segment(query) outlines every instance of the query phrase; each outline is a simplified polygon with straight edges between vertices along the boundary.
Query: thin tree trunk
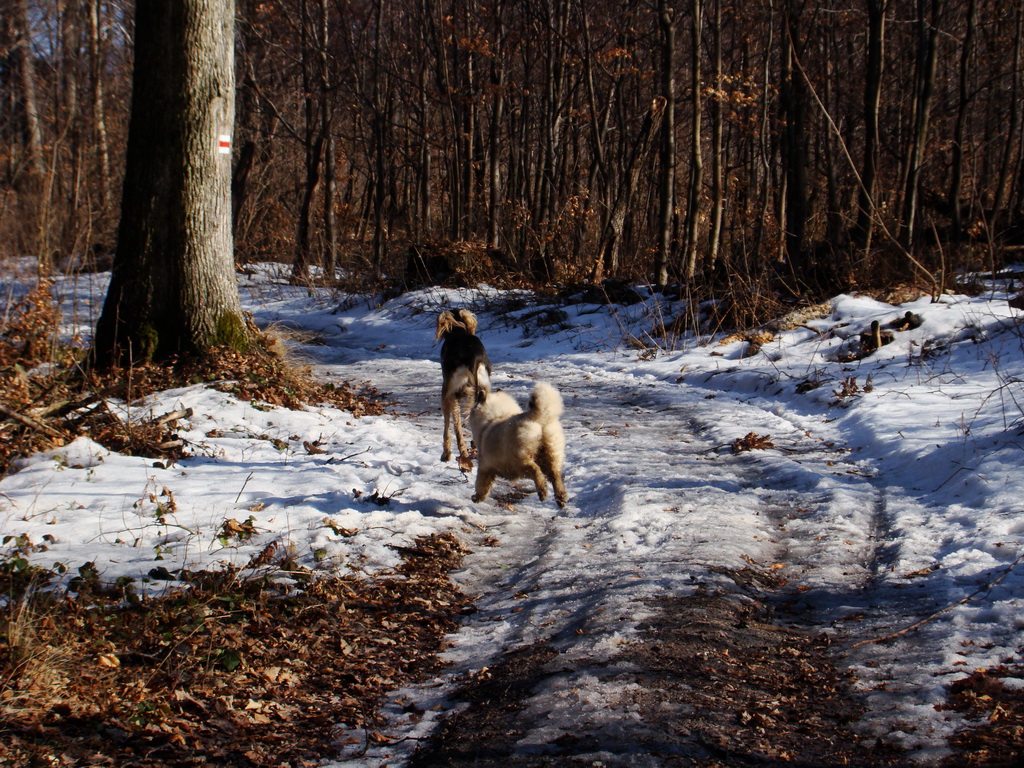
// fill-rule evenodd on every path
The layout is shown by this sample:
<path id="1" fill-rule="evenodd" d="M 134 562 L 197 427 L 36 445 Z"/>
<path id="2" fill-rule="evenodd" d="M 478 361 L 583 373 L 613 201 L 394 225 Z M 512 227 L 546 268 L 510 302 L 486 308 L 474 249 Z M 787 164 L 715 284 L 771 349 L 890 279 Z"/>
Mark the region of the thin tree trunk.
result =
<path id="1" fill-rule="evenodd" d="M 691 82 L 692 114 L 693 124 L 691 146 L 691 160 L 684 247 L 686 255 L 685 274 L 687 281 L 692 281 L 695 276 L 699 257 L 698 248 L 701 192 L 703 181 L 702 130 L 702 108 L 703 92 L 701 57 L 701 42 L 703 22 L 703 0 L 692 0 L 691 51 Z"/>
<path id="2" fill-rule="evenodd" d="M 375 272 L 379 276 L 383 270 L 388 248 L 388 233 L 385 226 L 385 206 L 387 198 L 386 163 L 388 132 L 387 120 L 388 102 L 388 85 L 384 82 L 383 59 L 384 27 L 384 8 L 386 0 L 377 0 L 374 45 L 374 63 L 372 99 L 373 111 L 371 130 L 374 162 L 373 231 L 373 253 L 372 260 Z"/>
<path id="3" fill-rule="evenodd" d="M 864 106 L 864 153 L 860 187 L 858 191 L 858 216 L 854 239 L 859 247 L 870 248 L 875 220 L 875 194 L 879 128 L 878 122 L 882 83 L 882 72 L 884 53 L 886 0 L 866 0 L 868 23 L 867 58 L 865 69 Z"/>
<path id="4" fill-rule="evenodd" d="M 325 250 L 323 267 L 325 279 L 331 284 L 335 281 L 338 250 L 337 226 L 335 208 L 336 195 L 335 160 L 335 144 L 332 132 L 332 109 L 330 99 L 329 63 L 328 52 L 330 44 L 329 23 L 329 7 L 328 0 L 321 0 L 320 81 L 321 100 L 320 105 L 320 133 L 324 137 L 323 158 L 324 167 L 323 202 L 324 244 Z"/>
<path id="5" fill-rule="evenodd" d="M 830 131 L 818 132 L 826 180 L 826 241 L 834 248 L 841 246 L 845 232 L 841 199 L 840 168 L 838 144 L 843 142 L 843 138 Z M 842 60 L 834 24 L 828 24 L 828 33 L 822 38 L 821 52 L 825 61 L 824 94 L 824 102 L 831 114 L 839 114 L 841 87 L 837 81 L 837 61 Z M 838 264 L 833 262 L 829 266 L 831 271 L 838 271 Z"/>
<path id="6" fill-rule="evenodd" d="M 803 49 L 802 10 L 798 0 L 788 0 L 785 13 L 785 38 L 783 51 L 782 84 L 780 91 L 780 104 L 783 122 L 782 155 L 785 178 L 785 215 L 779 218 L 785 223 L 785 254 L 795 278 L 799 280 L 807 279 L 804 246 L 804 232 L 808 216 L 807 137 L 806 85 L 797 65 L 797 58 Z"/>
<path id="7" fill-rule="evenodd" d="M 497 250 L 500 245 L 499 239 L 501 203 L 501 167 L 500 162 L 501 140 L 501 130 L 504 113 L 505 93 L 505 72 L 499 56 L 492 65 L 492 84 L 494 92 L 488 143 L 488 219 L 487 242 L 489 248 Z M 503 31 L 499 19 L 499 29 L 498 38 L 499 50 L 503 49 Z"/>
<path id="8" fill-rule="evenodd" d="M 101 33 L 100 0 L 91 0 L 89 7 L 90 74 L 92 86 L 92 128 L 95 153 L 99 176 L 100 207 L 102 211 L 106 211 L 110 205 L 111 168 L 106 117 L 106 99 L 104 87 L 104 52 Z"/>
<path id="9" fill-rule="evenodd" d="M 902 242 L 907 252 L 912 252 L 915 243 L 920 204 L 920 180 L 927 143 L 931 108 L 934 90 L 937 59 L 938 22 L 940 13 L 940 0 L 930 0 L 931 6 L 930 20 L 926 18 L 925 3 L 929 0 L 919 0 L 918 5 L 919 14 L 918 27 L 919 50 L 917 76 L 917 89 L 915 103 L 915 121 L 907 156 L 906 186 L 904 196 Z"/>
<path id="10" fill-rule="evenodd" d="M 314 101 L 312 67 L 312 46 L 310 40 L 310 27 L 312 23 L 307 0 L 301 0 L 299 8 L 300 42 L 300 61 L 303 97 L 303 112 L 304 124 L 303 139 L 305 182 L 298 216 L 294 258 L 291 278 L 294 283 L 305 283 L 310 279 L 312 211 L 320 182 L 320 168 L 324 138 L 320 124 L 319 111 Z"/>
<path id="11" fill-rule="evenodd" d="M 711 220 L 709 240 L 709 263 L 713 266 L 718 264 L 721 244 L 725 202 L 724 197 L 724 178 L 723 165 L 725 161 L 723 108 L 722 99 L 723 76 L 722 65 L 722 42 L 724 34 L 722 16 L 722 0 L 715 0 L 714 72 L 715 90 L 716 97 L 711 101 L 712 139 L 712 181 Z"/>
<path id="12" fill-rule="evenodd" d="M 43 155 L 43 145 L 36 86 L 35 61 L 31 44 L 31 34 L 27 0 L 14 0 L 15 37 L 13 47 L 17 60 L 24 124 L 24 147 L 27 157 L 30 176 L 39 184 L 47 171 Z"/>
<path id="13" fill-rule="evenodd" d="M 675 181 L 676 165 L 675 142 L 675 59 L 676 37 L 674 8 L 670 7 L 667 0 L 658 0 L 658 17 L 663 37 L 662 52 L 661 92 L 665 100 L 665 115 L 661 132 L 661 171 L 658 228 L 657 236 L 658 248 L 655 261 L 654 282 L 658 287 L 668 284 L 669 266 L 672 259 L 672 235 L 675 207 Z"/>
<path id="14" fill-rule="evenodd" d="M 1024 10 L 1019 3 L 1015 8 L 1016 20 L 1016 33 L 1014 37 L 1013 73 L 1009 96 L 1009 115 L 1005 141 L 998 175 L 991 219 L 992 233 L 999 234 L 1007 203 L 1012 161 L 1015 149 L 1020 149 L 1018 130 L 1020 119 L 1020 104 L 1022 61 L 1022 47 L 1024 47 Z"/>
<path id="15" fill-rule="evenodd" d="M 965 37 L 962 42 L 959 77 L 959 86 L 957 116 L 953 138 L 949 203 L 951 214 L 951 236 L 955 243 L 961 241 L 963 236 L 963 212 L 961 202 L 966 124 L 970 101 L 969 91 L 970 63 L 973 47 L 976 19 L 976 0 L 967 0 Z"/>
<path id="16" fill-rule="evenodd" d="M 431 195 L 432 186 L 431 173 L 432 167 L 430 146 L 431 138 L 431 116 L 430 101 L 428 97 L 428 69 L 425 53 L 420 57 L 420 63 L 418 97 L 419 139 L 416 188 L 416 205 L 417 215 L 414 221 L 414 234 L 417 240 L 423 237 L 432 230 L 432 218 Z M 428 31 L 430 27 L 428 21 L 428 10 L 424 0 L 420 0 L 419 6 L 421 30 L 418 40 L 426 52 L 429 44 Z"/>

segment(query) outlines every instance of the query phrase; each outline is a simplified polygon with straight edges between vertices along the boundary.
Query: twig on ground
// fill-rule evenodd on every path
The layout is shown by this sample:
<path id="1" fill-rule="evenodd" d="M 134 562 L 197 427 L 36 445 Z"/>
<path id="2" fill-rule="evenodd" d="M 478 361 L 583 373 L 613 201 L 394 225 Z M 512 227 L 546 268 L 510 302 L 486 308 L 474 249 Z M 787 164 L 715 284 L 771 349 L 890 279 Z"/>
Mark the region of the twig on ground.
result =
<path id="1" fill-rule="evenodd" d="M 64 433 L 44 423 L 25 415 L 9 409 L 0 404 L 0 414 L 6 419 L 11 420 L 36 431 L 42 432 L 48 435 L 62 439 L 68 437 Z"/>
<path id="2" fill-rule="evenodd" d="M 1016 566 L 1024 560 L 1024 554 L 1020 554 L 996 579 L 986 583 L 969 595 L 944 607 L 925 618 L 909 626 L 884 636 L 862 640 L 850 646 L 851 650 L 864 645 L 885 642 L 896 639 L 917 629 L 934 620 L 941 615 L 957 607 L 973 600 L 979 595 L 989 591 L 1009 575 Z"/>

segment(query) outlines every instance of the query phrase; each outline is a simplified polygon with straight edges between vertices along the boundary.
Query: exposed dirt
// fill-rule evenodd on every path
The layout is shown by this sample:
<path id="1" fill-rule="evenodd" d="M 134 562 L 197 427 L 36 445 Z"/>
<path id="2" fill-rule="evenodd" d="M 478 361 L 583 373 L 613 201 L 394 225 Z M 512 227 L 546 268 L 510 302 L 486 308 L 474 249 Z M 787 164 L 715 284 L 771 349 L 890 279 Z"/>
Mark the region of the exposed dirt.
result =
<path id="1" fill-rule="evenodd" d="M 531 691 L 561 668 L 558 653 L 543 643 L 514 652 L 484 677 L 467 685 L 462 696 L 471 706 L 447 721 L 432 745 L 421 748 L 410 763 L 411 768 L 433 768 L 437 766 L 621 766 L 644 765 L 689 766 L 885 766 L 905 764 L 899 753 L 873 739 L 861 739 L 850 727 L 860 712 L 847 691 L 847 682 L 829 661 L 828 641 L 771 624 L 763 605 L 713 594 L 700 594 L 687 598 L 662 600 L 658 617 L 643 626 L 645 638 L 616 660 L 639 692 L 625 709 L 638 714 L 633 723 L 622 718 L 627 737 L 615 745 L 585 734 L 562 738 L 537 755 L 516 754 L 516 742 L 526 731 L 525 702 Z"/>

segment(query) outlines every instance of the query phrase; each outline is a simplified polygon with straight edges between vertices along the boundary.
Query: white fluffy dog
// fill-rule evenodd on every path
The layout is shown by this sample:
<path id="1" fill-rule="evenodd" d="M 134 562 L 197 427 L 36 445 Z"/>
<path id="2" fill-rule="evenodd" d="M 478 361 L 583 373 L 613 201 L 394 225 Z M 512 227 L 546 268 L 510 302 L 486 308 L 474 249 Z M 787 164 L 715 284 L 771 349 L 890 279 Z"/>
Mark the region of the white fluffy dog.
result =
<path id="1" fill-rule="evenodd" d="M 469 418 L 473 438 L 479 452 L 478 469 L 473 502 L 485 501 L 498 475 L 507 479 L 527 478 L 534 481 L 539 498 L 544 501 L 547 495 L 546 477 L 553 486 L 556 503 L 560 508 L 566 506 L 567 496 L 562 477 L 565 445 L 564 432 L 559 421 L 563 408 L 562 398 L 555 388 L 545 383 L 538 383 L 532 392 L 528 411 L 524 412 L 511 396 L 501 391 L 481 392 Z"/>

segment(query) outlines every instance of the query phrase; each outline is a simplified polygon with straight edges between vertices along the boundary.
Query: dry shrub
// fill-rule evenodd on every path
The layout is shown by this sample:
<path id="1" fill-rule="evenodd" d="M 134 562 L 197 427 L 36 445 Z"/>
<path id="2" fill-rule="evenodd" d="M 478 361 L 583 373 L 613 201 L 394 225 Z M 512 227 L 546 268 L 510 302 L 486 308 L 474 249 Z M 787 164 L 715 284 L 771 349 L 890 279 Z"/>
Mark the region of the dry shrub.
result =
<path id="1" fill-rule="evenodd" d="M 754 284 L 741 284 L 727 290 L 713 305 L 706 320 L 706 331 L 714 332 L 752 329 L 763 325 L 783 314 L 787 308 L 777 295 Z"/>
<path id="2" fill-rule="evenodd" d="M 10 601 L 3 613 L 0 637 L 0 719 L 37 717 L 45 711 L 49 702 L 66 696 L 69 682 L 74 673 L 72 655 L 56 635 L 52 614 L 52 601 L 44 595 L 33 595 Z"/>
<path id="3" fill-rule="evenodd" d="M 407 288 L 438 285 L 452 287 L 463 287 L 486 283 L 502 287 L 521 287 L 522 281 L 515 264 L 500 251 L 488 248 L 484 243 L 466 241 L 428 241 L 411 245 L 406 254 L 404 268 L 404 283 Z"/>
<path id="4" fill-rule="evenodd" d="M 734 453 L 739 453 L 756 450 L 767 450 L 775 447 L 770 435 L 758 435 L 754 432 L 750 432 L 742 438 L 738 438 L 732 442 L 731 446 Z"/>
<path id="5" fill-rule="evenodd" d="M 40 279 L 32 291 L 6 309 L 3 323 L 0 327 L 0 372 L 6 371 L 17 364 L 26 369 L 48 362 L 54 362 L 58 349 L 59 311 L 51 292 L 50 280 Z"/>

